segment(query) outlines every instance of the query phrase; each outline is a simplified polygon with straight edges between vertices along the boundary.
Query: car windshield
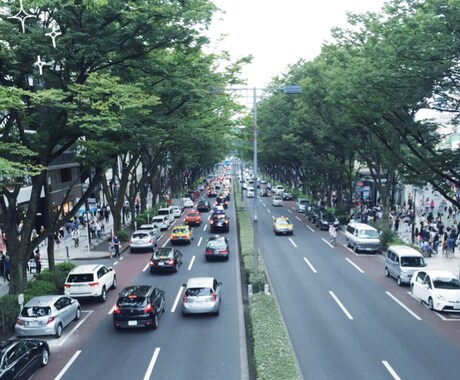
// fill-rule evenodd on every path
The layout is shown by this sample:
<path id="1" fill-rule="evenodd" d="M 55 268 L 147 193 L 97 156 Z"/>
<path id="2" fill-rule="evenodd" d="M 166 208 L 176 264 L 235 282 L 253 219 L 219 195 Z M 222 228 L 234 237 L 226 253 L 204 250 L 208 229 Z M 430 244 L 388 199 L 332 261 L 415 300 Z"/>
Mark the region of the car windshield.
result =
<path id="1" fill-rule="evenodd" d="M 175 228 L 173 231 L 173 233 L 180 234 L 187 233 L 188 231 L 188 229 L 186 228 Z"/>
<path id="2" fill-rule="evenodd" d="M 47 316 L 51 315 L 51 308 L 49 307 L 45 307 L 39 306 L 27 307 L 27 306 L 23 308 L 21 312 L 21 316 L 26 317 L 38 317 Z"/>
<path id="3" fill-rule="evenodd" d="M 275 195 L 274 200 L 281 200 L 281 197 L 277 196 L 276 197 Z"/>
<path id="4" fill-rule="evenodd" d="M 154 252 L 154 258 L 156 259 L 165 258 L 169 258 L 173 256 L 173 254 L 172 250 L 169 250 L 159 249 Z"/>
<path id="5" fill-rule="evenodd" d="M 210 288 L 188 288 L 186 291 L 186 295 L 187 297 L 191 296 L 193 297 L 204 296 L 208 296 L 213 294 L 212 289 Z"/>
<path id="6" fill-rule="evenodd" d="M 200 215 L 197 213 L 190 213 L 186 216 L 191 217 L 197 217 Z"/>
<path id="7" fill-rule="evenodd" d="M 425 266 L 424 259 L 420 257 L 401 257 L 401 266 L 404 267 L 423 267 Z"/>
<path id="8" fill-rule="evenodd" d="M 362 238 L 373 239 L 378 239 L 379 237 L 378 231 L 374 230 L 360 230 L 358 236 Z"/>
<path id="9" fill-rule="evenodd" d="M 118 306 L 123 307 L 140 307 L 144 306 L 146 302 L 146 298 L 142 296 L 130 296 L 126 297 L 120 297 L 118 301 Z"/>
<path id="10" fill-rule="evenodd" d="M 226 243 L 224 240 L 218 239 L 220 240 L 210 240 L 207 244 L 207 248 L 212 249 L 225 249 L 226 247 Z"/>
<path id="11" fill-rule="evenodd" d="M 328 221 L 329 222 L 334 222 L 335 220 L 335 216 L 331 214 L 327 214 L 325 215 L 324 216 L 324 220 Z"/>
<path id="12" fill-rule="evenodd" d="M 169 210 L 160 210 L 162 209 L 158 210 L 158 215 L 169 215 Z"/>
<path id="13" fill-rule="evenodd" d="M 94 280 L 94 276 L 93 273 L 85 273 L 83 274 L 69 274 L 67 282 L 74 283 L 78 283 L 91 282 Z"/>
<path id="14" fill-rule="evenodd" d="M 301 200 L 298 202 L 302 205 L 307 205 L 308 203 L 308 201 L 306 200 Z"/>
<path id="15" fill-rule="evenodd" d="M 433 282 L 435 288 L 440 289 L 448 289 L 459 290 L 460 288 L 460 282 L 458 279 L 454 278 L 446 278 L 438 277 L 440 278 L 435 278 Z"/>
<path id="16" fill-rule="evenodd" d="M 278 219 L 276 223 L 276 224 L 281 225 L 288 225 L 291 223 L 288 220 L 284 219 Z"/>
<path id="17" fill-rule="evenodd" d="M 132 236 L 133 239 L 145 239 L 150 237 L 150 235 L 146 232 L 137 232 L 139 233 L 134 233 Z"/>

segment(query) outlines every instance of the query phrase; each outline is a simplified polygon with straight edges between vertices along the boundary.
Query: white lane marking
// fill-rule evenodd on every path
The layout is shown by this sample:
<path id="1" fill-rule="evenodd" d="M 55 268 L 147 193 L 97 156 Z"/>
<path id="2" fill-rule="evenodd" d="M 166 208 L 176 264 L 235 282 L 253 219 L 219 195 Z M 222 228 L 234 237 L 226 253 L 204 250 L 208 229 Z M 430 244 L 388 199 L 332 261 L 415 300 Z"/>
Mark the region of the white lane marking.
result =
<path id="1" fill-rule="evenodd" d="M 297 248 L 297 246 L 292 239 L 293 238 L 288 238 L 292 245 L 296 248 Z"/>
<path id="2" fill-rule="evenodd" d="M 64 376 L 66 372 L 81 353 L 81 350 L 79 350 L 75 352 L 75 353 L 56 377 L 54 380 L 59 380 Z"/>
<path id="3" fill-rule="evenodd" d="M 401 379 L 394 370 L 391 366 L 387 361 L 383 360 L 382 363 L 386 368 L 393 378 L 393 379 L 397 380 L 401 380 Z"/>
<path id="4" fill-rule="evenodd" d="M 348 258 L 346 258 L 347 261 L 356 268 L 359 272 L 364 273 L 365 273 L 361 268 L 354 263 Z"/>
<path id="5" fill-rule="evenodd" d="M 419 320 L 423 320 L 419 316 L 412 311 L 405 305 L 389 292 L 388 291 L 384 292 L 389 296 L 397 303 L 402 307 L 416 319 Z"/>
<path id="6" fill-rule="evenodd" d="M 301 221 L 301 219 L 297 216 L 294 217 L 299 221 Z"/>
<path id="7" fill-rule="evenodd" d="M 120 260 L 119 258 L 120 261 L 124 259 L 125 257 L 126 256 L 121 256 Z"/>
<path id="8" fill-rule="evenodd" d="M 267 208 L 268 213 L 271 213 L 270 209 Z"/>
<path id="9" fill-rule="evenodd" d="M 116 261 L 111 265 L 115 266 L 120 262 L 118 261 Z"/>
<path id="10" fill-rule="evenodd" d="M 147 265 L 143 268 L 142 272 L 144 272 L 149 268 L 149 264 L 145 264 Z"/>
<path id="11" fill-rule="evenodd" d="M 211 217 L 212 216 L 208 215 L 207 220 L 209 221 Z"/>
<path id="12" fill-rule="evenodd" d="M 308 266 L 309 266 L 313 273 L 317 273 L 316 269 L 313 266 L 309 261 L 308 259 L 304 257 L 304 260 Z"/>
<path id="13" fill-rule="evenodd" d="M 171 310 L 171 313 L 175 312 L 177 306 L 184 288 L 182 285 L 179 290 L 175 300 L 173 306 Z"/>
<path id="14" fill-rule="evenodd" d="M 348 319 L 353 320 L 353 318 L 352 316 L 341 302 L 337 297 L 332 291 L 329 291 L 329 293 L 342 310 L 348 318 Z"/>
<path id="15" fill-rule="evenodd" d="M 208 225 L 206 224 L 203 229 L 203 232 L 206 231 Z"/>
<path id="16" fill-rule="evenodd" d="M 323 238 L 322 239 L 323 241 L 332 248 L 334 248 L 334 247 L 330 242 Z"/>
<path id="17" fill-rule="evenodd" d="M 197 247 L 199 247 L 200 246 L 202 241 L 202 237 L 200 237 L 199 242 L 198 240 Z"/>
<path id="18" fill-rule="evenodd" d="M 292 214 L 292 211 L 288 209 L 287 210 L 288 212 Z"/>
<path id="19" fill-rule="evenodd" d="M 115 308 L 116 305 L 115 305 L 109 310 L 108 315 L 114 314 L 113 313 L 113 312 Z"/>
<path id="20" fill-rule="evenodd" d="M 272 219 L 275 220 L 275 216 L 272 216 Z"/>
<path id="21" fill-rule="evenodd" d="M 148 368 L 144 377 L 144 380 L 149 380 L 151 377 L 154 367 L 160 351 L 160 347 L 156 347 L 153 354 L 152 358 L 149 364 Z"/>
<path id="22" fill-rule="evenodd" d="M 164 247 L 169 243 L 170 239 L 169 238 L 164 242 L 165 243 L 161 246 Z"/>
<path id="23" fill-rule="evenodd" d="M 192 267 L 196 257 L 195 254 L 192 258 L 188 268 L 188 270 L 191 270 Z"/>
<path id="24" fill-rule="evenodd" d="M 316 231 L 308 225 L 305 226 L 311 231 L 314 232 Z"/>
<path id="25" fill-rule="evenodd" d="M 51 347 L 55 346 L 59 346 L 63 345 L 72 334 L 80 327 L 93 312 L 93 310 L 92 310 L 85 311 L 87 310 L 81 312 L 87 314 L 85 317 L 80 320 L 78 324 L 76 324 L 68 334 L 63 334 L 66 336 L 61 337 L 58 342 L 54 343 L 56 341 L 50 341 L 48 342 Z"/>

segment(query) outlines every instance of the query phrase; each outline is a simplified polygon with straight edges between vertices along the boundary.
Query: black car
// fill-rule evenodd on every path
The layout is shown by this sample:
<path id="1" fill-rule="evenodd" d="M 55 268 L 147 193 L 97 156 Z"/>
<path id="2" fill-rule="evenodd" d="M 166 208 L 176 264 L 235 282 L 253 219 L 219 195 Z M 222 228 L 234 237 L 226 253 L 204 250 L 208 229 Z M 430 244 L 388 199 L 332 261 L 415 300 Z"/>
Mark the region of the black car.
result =
<path id="1" fill-rule="evenodd" d="M 174 247 L 163 247 L 156 249 L 151 258 L 149 264 L 151 273 L 162 271 L 171 271 L 178 272 L 179 267 L 182 263 L 182 252 Z"/>
<path id="2" fill-rule="evenodd" d="M 210 221 L 210 229 L 211 233 L 216 232 L 229 232 L 229 218 L 224 214 L 214 214 Z"/>
<path id="3" fill-rule="evenodd" d="M 219 193 L 219 194 L 216 198 L 215 206 L 216 205 L 222 205 L 226 210 L 228 207 L 228 202 L 225 194 Z"/>
<path id="4" fill-rule="evenodd" d="M 196 208 L 198 211 L 203 212 L 209 212 L 211 208 L 211 206 L 209 202 L 205 200 L 200 200 L 197 205 Z"/>
<path id="5" fill-rule="evenodd" d="M 206 247 L 205 252 L 205 257 L 207 261 L 214 258 L 218 259 L 222 259 L 229 260 L 229 243 L 227 238 L 223 236 L 217 236 L 209 237 Z"/>
<path id="6" fill-rule="evenodd" d="M 293 197 L 291 193 L 287 192 L 283 192 L 282 195 L 282 199 L 285 200 L 293 200 Z"/>
<path id="7" fill-rule="evenodd" d="M 320 211 L 319 214 L 318 218 L 316 220 L 316 226 L 321 230 L 327 230 L 332 223 L 336 229 L 340 226 L 338 220 L 334 214 L 328 212 Z"/>
<path id="8" fill-rule="evenodd" d="M 155 329 L 158 328 L 160 315 L 165 311 L 165 292 L 157 287 L 149 285 L 137 285 L 124 288 L 119 294 L 117 302 L 113 311 L 113 323 L 116 330 L 123 328 L 133 328 L 146 327 Z"/>
<path id="9" fill-rule="evenodd" d="M 320 217 L 321 213 L 326 213 L 327 211 L 324 207 L 320 206 L 314 206 L 316 207 L 312 207 L 309 211 L 308 218 L 312 223 L 316 224 L 317 219 Z"/>
<path id="10" fill-rule="evenodd" d="M 46 366 L 49 360 L 50 350 L 48 344 L 45 340 L 37 339 L 14 339 L 0 344 L 0 379 L 19 379 L 28 379 L 33 376 L 38 368 Z"/>
<path id="11" fill-rule="evenodd" d="M 262 188 L 260 191 L 260 197 L 270 197 L 270 193 L 267 188 Z"/>

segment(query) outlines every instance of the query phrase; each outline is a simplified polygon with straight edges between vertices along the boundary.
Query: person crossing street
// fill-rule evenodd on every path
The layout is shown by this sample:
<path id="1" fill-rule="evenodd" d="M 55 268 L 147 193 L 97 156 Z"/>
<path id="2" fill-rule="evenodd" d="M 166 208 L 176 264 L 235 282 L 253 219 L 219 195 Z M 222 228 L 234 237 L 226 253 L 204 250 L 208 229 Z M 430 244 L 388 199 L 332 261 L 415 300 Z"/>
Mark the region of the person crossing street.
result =
<path id="1" fill-rule="evenodd" d="M 337 232 L 334 225 L 332 224 L 330 224 L 329 229 L 330 238 L 330 242 L 334 247 L 336 244 Z"/>

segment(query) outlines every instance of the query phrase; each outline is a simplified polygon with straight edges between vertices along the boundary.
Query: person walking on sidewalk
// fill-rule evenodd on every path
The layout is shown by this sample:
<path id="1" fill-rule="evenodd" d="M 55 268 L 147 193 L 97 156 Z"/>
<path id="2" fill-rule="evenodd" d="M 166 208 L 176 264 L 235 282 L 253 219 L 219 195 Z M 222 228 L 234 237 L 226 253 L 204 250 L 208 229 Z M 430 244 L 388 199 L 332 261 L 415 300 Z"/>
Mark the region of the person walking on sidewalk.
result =
<path id="1" fill-rule="evenodd" d="M 330 239 L 330 243 L 335 246 L 336 244 L 337 232 L 333 224 L 330 224 L 329 229 Z"/>
<path id="2" fill-rule="evenodd" d="M 10 282 L 10 272 L 11 264 L 10 259 L 8 255 L 5 256 L 4 265 L 4 280 Z"/>
<path id="3" fill-rule="evenodd" d="M 78 247 L 79 245 L 80 231 L 78 229 L 74 229 L 72 233 L 72 238 L 74 241 L 75 247 Z"/>
<path id="4" fill-rule="evenodd" d="M 40 275 L 42 266 L 40 255 L 38 247 L 35 251 L 34 258 L 33 258 L 35 263 L 36 271 L 35 273 Z"/>
<path id="5" fill-rule="evenodd" d="M 114 249 L 114 256 L 119 258 L 120 256 L 120 245 L 121 243 L 117 236 L 114 236 L 112 242 Z"/>

